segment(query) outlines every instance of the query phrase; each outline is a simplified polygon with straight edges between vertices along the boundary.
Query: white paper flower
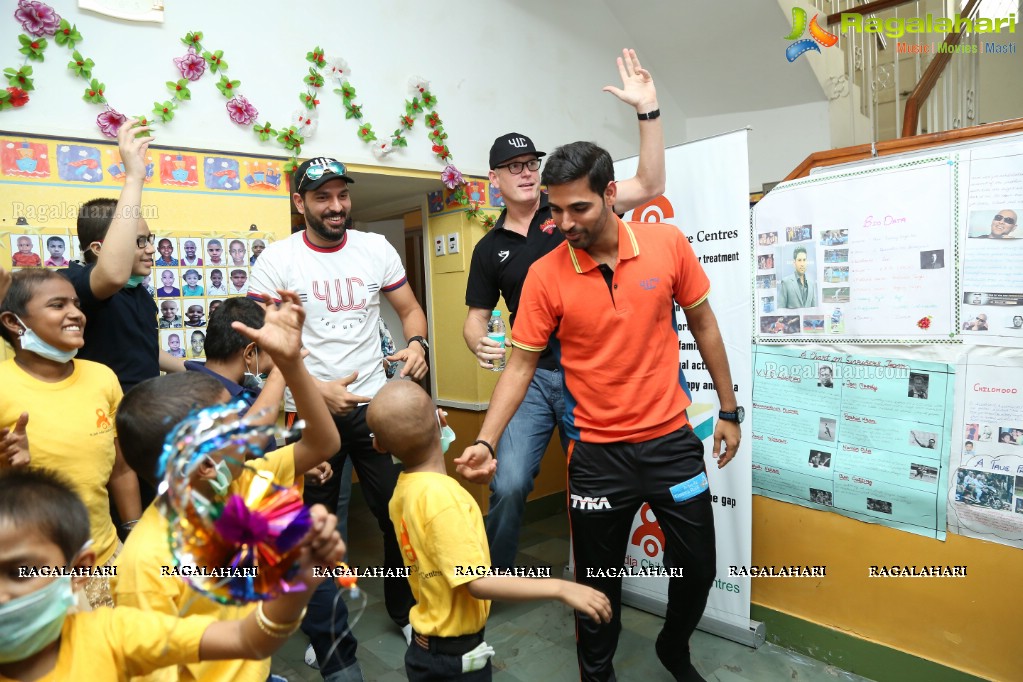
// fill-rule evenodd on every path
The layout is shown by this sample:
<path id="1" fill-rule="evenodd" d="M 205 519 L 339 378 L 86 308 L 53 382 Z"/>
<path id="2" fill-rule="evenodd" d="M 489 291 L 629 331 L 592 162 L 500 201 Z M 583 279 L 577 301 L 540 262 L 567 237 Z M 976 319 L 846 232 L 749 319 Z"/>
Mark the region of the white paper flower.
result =
<path id="1" fill-rule="evenodd" d="M 295 110 L 292 114 L 291 121 L 291 125 L 295 126 L 298 130 L 299 134 L 306 138 L 311 137 L 316 131 L 318 124 L 318 110 L 307 110 L 303 108 Z"/>
<path id="2" fill-rule="evenodd" d="M 350 69 L 346 61 L 341 58 L 334 58 L 328 61 L 326 69 L 328 77 L 336 79 L 339 83 L 348 80 L 351 74 Z"/>
<path id="3" fill-rule="evenodd" d="M 371 141 L 371 148 L 374 155 L 377 159 L 382 159 L 387 155 L 393 151 L 392 143 L 388 140 L 378 140 Z"/>
<path id="4" fill-rule="evenodd" d="M 430 82 L 418 76 L 413 76 L 408 80 L 409 93 L 411 97 L 421 97 L 424 92 L 429 91 L 430 87 Z"/>

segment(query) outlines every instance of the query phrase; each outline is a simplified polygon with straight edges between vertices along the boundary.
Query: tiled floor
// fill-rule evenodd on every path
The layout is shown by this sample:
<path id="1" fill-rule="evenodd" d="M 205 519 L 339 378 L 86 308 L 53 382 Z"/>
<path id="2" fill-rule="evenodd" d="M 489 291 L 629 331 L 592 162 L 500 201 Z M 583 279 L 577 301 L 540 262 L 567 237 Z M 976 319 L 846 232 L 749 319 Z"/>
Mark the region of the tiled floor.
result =
<path id="1" fill-rule="evenodd" d="M 498 651 L 493 660 L 495 682 L 578 681 L 571 610 L 559 602 L 522 602 L 518 603 L 494 603 L 486 631 L 486 641 Z M 756 650 L 697 630 L 691 640 L 694 665 L 707 680 L 722 682 L 769 682 L 775 680 L 801 681 L 854 682 L 869 680 L 770 644 Z M 382 579 L 362 579 L 359 585 L 366 595 L 367 605 L 353 629 L 359 641 L 358 657 L 366 682 L 388 682 L 405 679 L 403 659 L 406 647 L 403 636 L 387 615 L 382 602 Z M 615 660 L 617 678 L 622 681 L 671 682 L 672 678 L 654 656 L 653 644 L 664 619 L 626 606 L 622 612 L 623 628 Z M 553 575 L 558 576 L 567 560 L 569 546 L 567 517 L 562 513 L 526 525 L 522 530 L 518 566 L 551 565 Z M 382 564 L 382 540 L 374 520 L 357 495 L 350 517 L 350 557 L 354 565 L 377 566 Z M 307 641 L 300 633 L 291 638 L 274 658 L 273 671 L 293 682 L 321 680 L 320 675 L 303 662 Z M 359 609 L 348 602 L 354 613 Z"/>

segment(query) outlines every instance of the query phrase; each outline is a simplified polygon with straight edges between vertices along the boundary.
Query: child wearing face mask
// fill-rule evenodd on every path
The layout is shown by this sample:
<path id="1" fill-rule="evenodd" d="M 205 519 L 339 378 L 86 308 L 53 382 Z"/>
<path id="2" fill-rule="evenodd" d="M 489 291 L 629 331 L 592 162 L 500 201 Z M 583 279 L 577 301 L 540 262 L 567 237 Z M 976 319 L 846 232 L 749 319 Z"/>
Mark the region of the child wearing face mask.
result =
<path id="1" fill-rule="evenodd" d="M 491 657 L 495 652 L 482 638 L 492 599 L 516 601 L 555 598 L 599 622 L 610 622 L 612 610 L 607 596 L 591 587 L 557 579 L 535 579 L 489 574 L 490 558 L 482 514 L 474 498 L 446 472 L 444 453 L 456 436 L 420 385 L 404 381 L 387 382 L 370 403 L 365 417 L 373 435 L 373 446 L 381 453 L 391 453 L 405 465 L 389 504 L 389 516 L 400 543 L 405 565 L 412 568 L 408 578 L 417 603 L 409 614 L 414 636 L 405 656 L 405 670 L 409 681 L 446 680 L 487 681 L 492 679 Z"/>
<path id="2" fill-rule="evenodd" d="M 277 650 L 297 628 L 305 606 L 321 578 L 311 568 L 336 563 L 345 549 L 335 529 L 337 520 L 320 505 L 310 509 L 312 528 L 302 541 L 299 568 L 291 591 L 237 619 L 221 621 L 205 615 L 177 616 L 125 607 L 79 611 L 75 594 L 86 578 L 75 574 L 94 571 L 96 556 L 90 542 L 89 514 L 85 505 L 61 477 L 47 470 L 0 469 L 0 680 L 87 680 L 97 682 L 128 680 L 166 666 L 216 660 L 267 657 Z M 69 575 L 53 575 L 64 569 L 73 569 Z"/>
<path id="3" fill-rule="evenodd" d="M 96 561 L 101 565 L 111 565 L 121 546 L 109 512 L 112 498 L 125 528 L 130 530 L 141 514 L 138 479 L 117 452 L 114 422 L 122 394 L 117 378 L 109 368 L 87 360 L 73 359 L 84 343 L 85 317 L 80 309 L 73 286 L 55 270 L 23 270 L 13 275 L 9 291 L 0 306 L 0 333 L 15 348 L 15 356 L 0 365 L 0 427 L 12 427 L 25 411 L 31 416 L 25 430 L 30 444 L 30 467 L 50 467 L 68 476 L 88 510 Z M 113 605 L 107 576 L 97 576 L 86 582 L 85 591 L 92 606 Z"/>
<path id="4" fill-rule="evenodd" d="M 262 393 L 275 392 L 274 411 L 280 402 L 285 379 L 308 411 L 303 413 L 306 423 L 300 440 L 244 464 L 248 467 L 271 472 L 278 484 L 288 486 L 302 481 L 303 474 L 324 464 L 340 446 L 338 433 L 325 403 L 301 359 L 301 333 L 304 313 L 296 293 L 281 291 L 281 304 L 264 312 L 258 303 L 244 299 L 230 299 L 215 315 L 208 330 L 206 351 L 230 357 L 219 365 L 228 376 L 194 369 L 181 374 L 170 374 L 143 382 L 125 396 L 117 420 L 125 459 L 144 480 L 156 485 L 156 470 L 166 435 L 194 409 L 221 403 L 236 397 L 240 373 L 262 371 L 272 354 L 274 370 L 281 378 L 280 388 L 265 387 Z M 188 612 L 214 616 L 221 621 L 243 617 L 253 606 L 226 606 L 200 597 L 184 583 L 160 576 L 161 565 L 171 565 L 167 523 L 159 512 L 159 500 L 146 509 L 117 561 L 116 606 L 128 606 L 175 615 L 187 606 Z M 327 581 L 317 589 L 302 627 L 307 634 L 306 621 L 324 613 L 330 622 L 318 632 L 324 657 L 332 645 L 331 629 L 342 638 L 330 661 L 324 661 L 320 672 L 328 682 L 355 682 L 363 679 L 355 658 L 356 640 L 347 628 L 347 613 L 342 599 L 334 610 L 335 585 Z M 180 667 L 174 680 L 267 680 L 270 662 L 234 660 Z M 235 492 L 234 479 L 242 469 L 242 463 L 225 459 L 218 451 L 197 467 L 193 480 L 194 488 L 211 501 Z M 260 350 L 259 371 L 256 366 L 256 346 Z M 158 400 L 162 408 L 157 412 L 151 407 Z"/>

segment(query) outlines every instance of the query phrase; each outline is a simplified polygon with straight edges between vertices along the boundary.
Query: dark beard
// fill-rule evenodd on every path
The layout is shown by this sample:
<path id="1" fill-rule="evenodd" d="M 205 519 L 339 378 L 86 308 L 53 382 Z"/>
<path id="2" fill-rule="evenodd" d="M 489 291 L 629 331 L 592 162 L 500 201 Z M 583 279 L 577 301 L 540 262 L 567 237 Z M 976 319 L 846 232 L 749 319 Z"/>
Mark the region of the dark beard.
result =
<path id="1" fill-rule="evenodd" d="M 352 218 L 349 216 L 345 219 L 341 227 L 337 229 L 327 226 L 325 222 L 319 218 L 308 214 L 305 218 L 307 226 L 318 236 L 324 240 L 330 242 L 337 242 L 341 241 L 352 224 Z"/>

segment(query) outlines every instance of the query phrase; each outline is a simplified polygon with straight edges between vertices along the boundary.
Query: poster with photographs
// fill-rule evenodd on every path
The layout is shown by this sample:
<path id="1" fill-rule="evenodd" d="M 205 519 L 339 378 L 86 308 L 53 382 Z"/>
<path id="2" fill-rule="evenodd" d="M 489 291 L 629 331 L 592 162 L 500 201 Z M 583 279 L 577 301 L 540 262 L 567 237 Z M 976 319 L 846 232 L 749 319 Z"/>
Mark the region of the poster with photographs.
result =
<path id="1" fill-rule="evenodd" d="M 274 240 L 271 234 L 204 235 L 191 236 L 187 234 L 157 235 L 154 241 L 155 251 L 153 273 L 141 283 L 157 301 L 161 348 L 176 356 L 191 360 L 203 360 L 208 322 L 215 310 L 229 297 L 247 295 L 250 269 L 267 245 Z"/>
<path id="2" fill-rule="evenodd" d="M 5 230 L 0 247 L 0 254 L 3 258 L 4 267 L 10 270 L 35 267 L 67 268 L 73 260 L 78 259 L 73 229 L 54 227 L 47 227 L 40 230 L 25 226 L 23 232 L 17 230 L 9 231 Z"/>
<path id="3" fill-rule="evenodd" d="M 1023 214 L 1023 184 L 1020 180 L 1020 168 L 1023 163 L 1023 143 L 990 146 L 973 151 L 970 164 L 967 223 L 963 238 L 962 289 L 960 324 L 962 336 L 967 341 L 992 345 L 1018 346 L 1023 337 L 1023 234 L 1018 222 Z"/>
<path id="4" fill-rule="evenodd" d="M 949 446 L 953 428 L 952 407 L 954 368 L 948 364 L 847 354 L 824 350 L 800 350 L 762 345 L 755 348 L 752 414 L 753 493 L 938 539 L 945 539 L 945 502 Z"/>
<path id="5" fill-rule="evenodd" d="M 957 392 L 956 420 L 957 426 L 952 452 L 952 474 L 947 495 L 949 531 L 1023 549 L 1023 354 L 995 356 L 980 349 L 971 349 L 962 371 L 963 377 Z"/>
<path id="6" fill-rule="evenodd" d="M 888 164 L 865 170 L 823 173 L 777 186 L 754 207 L 756 323 L 757 342 L 778 343 L 814 341 L 903 342 L 948 340 L 956 326 L 955 257 L 954 164 L 948 156 L 920 162 Z"/>

